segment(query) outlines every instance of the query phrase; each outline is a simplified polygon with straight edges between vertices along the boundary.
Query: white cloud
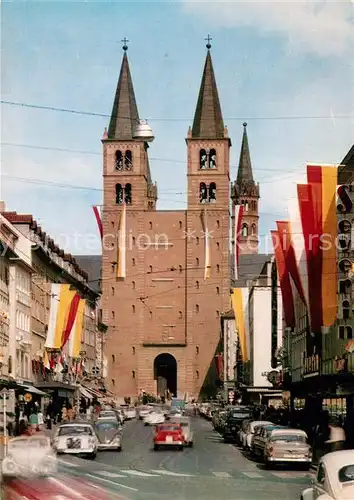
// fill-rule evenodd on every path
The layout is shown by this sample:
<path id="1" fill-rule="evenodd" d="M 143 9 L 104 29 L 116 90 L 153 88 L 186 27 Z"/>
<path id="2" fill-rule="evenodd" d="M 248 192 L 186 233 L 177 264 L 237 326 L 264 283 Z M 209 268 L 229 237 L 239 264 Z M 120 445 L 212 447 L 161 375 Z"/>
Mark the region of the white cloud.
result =
<path id="1" fill-rule="evenodd" d="M 285 38 L 288 48 L 292 52 L 297 51 L 336 56 L 343 54 L 354 45 L 353 3 L 349 0 L 324 0 L 292 1 L 284 0 L 280 1 L 262 0 L 250 1 L 188 0 L 182 0 L 187 11 L 212 21 L 212 26 L 216 26 L 229 28 L 236 27 L 253 27 L 261 34 L 273 33 Z"/>

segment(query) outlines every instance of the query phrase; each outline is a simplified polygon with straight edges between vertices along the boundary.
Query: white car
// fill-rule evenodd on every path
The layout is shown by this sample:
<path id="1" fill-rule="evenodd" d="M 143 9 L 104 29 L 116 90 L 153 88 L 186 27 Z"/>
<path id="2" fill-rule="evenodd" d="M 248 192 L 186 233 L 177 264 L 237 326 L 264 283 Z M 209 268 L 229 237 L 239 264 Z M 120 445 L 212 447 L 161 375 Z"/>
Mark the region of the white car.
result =
<path id="1" fill-rule="evenodd" d="M 91 424 L 83 422 L 73 422 L 69 423 L 66 423 L 60 426 L 56 433 L 53 444 L 53 447 L 58 454 L 62 454 L 83 455 L 93 459 L 96 457 L 98 446 L 98 440 L 93 427 Z"/>
<path id="2" fill-rule="evenodd" d="M 319 462 L 315 479 L 312 486 L 304 490 L 301 495 L 301 500 L 352 500 L 354 497 L 354 450 L 345 450 L 343 451 L 338 451 L 326 454 L 321 458 Z"/>
<path id="3" fill-rule="evenodd" d="M 139 419 L 143 419 L 145 417 L 152 411 L 152 407 L 150 406 L 142 406 L 138 408 Z"/>
<path id="4" fill-rule="evenodd" d="M 150 410 L 150 412 L 144 417 L 143 418 L 144 425 L 156 425 L 161 424 L 165 422 L 165 416 L 163 412 L 159 412 L 155 410 Z"/>
<path id="5" fill-rule="evenodd" d="M 52 449 L 50 440 L 47 436 L 41 435 L 21 437 L 14 438 L 8 442 L 8 453 L 3 460 L 1 469 L 4 478 L 17 477 L 46 476 L 56 475 L 57 469 L 57 463 L 56 456 Z"/>
<path id="6" fill-rule="evenodd" d="M 254 434 L 255 429 L 257 426 L 266 425 L 272 425 L 272 423 L 268 421 L 263 421 L 259 420 L 261 421 L 253 421 L 248 423 L 245 432 L 242 433 L 241 440 L 241 444 L 244 449 L 251 450 L 252 440 L 252 438 Z"/>
<path id="7" fill-rule="evenodd" d="M 126 419 L 129 420 L 136 418 L 137 414 L 136 409 L 135 407 L 130 407 L 125 409 L 124 410 L 124 414 Z"/>

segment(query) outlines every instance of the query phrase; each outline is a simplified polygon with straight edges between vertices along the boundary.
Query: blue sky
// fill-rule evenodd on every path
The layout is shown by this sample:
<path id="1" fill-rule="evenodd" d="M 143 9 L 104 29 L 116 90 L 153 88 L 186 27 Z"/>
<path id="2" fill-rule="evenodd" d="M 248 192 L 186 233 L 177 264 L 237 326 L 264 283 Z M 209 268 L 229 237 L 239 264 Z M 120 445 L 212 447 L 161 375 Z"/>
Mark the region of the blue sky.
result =
<path id="1" fill-rule="evenodd" d="M 339 163 L 354 141 L 354 3 L 347 1 L 272 2 L 261 0 L 257 2 L 53 2 L 15 1 L 2 3 L 2 100 L 110 114 L 122 56 L 120 40 L 127 35 L 130 41 L 128 53 L 140 115 L 148 119 L 156 138 L 150 149 L 152 175 L 159 188 L 159 207 L 165 209 L 184 209 L 186 197 L 186 149 L 184 140 L 193 118 L 206 50 L 204 38 L 209 32 L 213 37 L 212 57 L 224 116 L 233 143 L 231 175 L 235 179 L 242 132 L 242 121 L 247 120 L 254 174 L 261 187 L 261 235 L 267 234 L 277 218 L 286 218 L 287 200 L 295 195 L 295 183 L 303 180 L 306 162 Z M 2 105 L 2 160 L 1 197 L 10 209 L 32 214 L 58 242 L 73 253 L 98 253 L 100 246 L 91 206 L 102 202 L 102 178 L 101 137 L 109 118 L 94 116 L 87 116 Z M 84 153 L 20 147 L 12 144 L 76 150 Z M 49 183 L 89 187 L 85 189 L 61 187 Z"/>

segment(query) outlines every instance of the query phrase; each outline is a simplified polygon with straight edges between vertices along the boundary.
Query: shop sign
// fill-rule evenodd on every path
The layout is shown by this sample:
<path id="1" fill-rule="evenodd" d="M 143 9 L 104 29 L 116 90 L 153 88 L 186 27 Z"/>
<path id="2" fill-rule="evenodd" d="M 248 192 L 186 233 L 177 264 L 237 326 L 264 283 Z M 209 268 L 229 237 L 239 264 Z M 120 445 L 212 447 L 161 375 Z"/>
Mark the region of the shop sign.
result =
<path id="1" fill-rule="evenodd" d="M 304 357 L 304 367 L 303 376 L 304 378 L 308 378 L 319 375 L 320 371 L 320 357 L 317 353 L 315 355 Z"/>
<path id="2" fill-rule="evenodd" d="M 337 372 L 347 372 L 348 366 L 348 360 L 347 355 L 343 355 L 345 356 L 336 356 L 336 358 L 334 360 L 334 370 Z"/>
<path id="3" fill-rule="evenodd" d="M 30 393 L 26 393 L 25 395 L 24 393 L 24 400 L 27 404 L 28 403 L 32 401 L 32 395 Z"/>

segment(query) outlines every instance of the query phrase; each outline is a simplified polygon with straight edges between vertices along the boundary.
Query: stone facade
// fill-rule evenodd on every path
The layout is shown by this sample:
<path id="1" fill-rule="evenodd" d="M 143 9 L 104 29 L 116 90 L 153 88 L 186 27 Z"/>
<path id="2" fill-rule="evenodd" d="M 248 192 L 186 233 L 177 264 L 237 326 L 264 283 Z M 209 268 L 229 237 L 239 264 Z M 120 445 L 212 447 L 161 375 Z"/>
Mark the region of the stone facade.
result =
<path id="1" fill-rule="evenodd" d="M 124 57 L 109 129 L 103 141 L 104 167 L 104 179 L 102 287 L 103 321 L 109 326 L 105 348 L 108 364 L 108 387 L 119 397 L 136 396 L 142 391 L 161 393 L 167 388 L 176 395 L 196 397 L 215 381 L 210 375 L 220 339 L 220 315 L 230 309 L 230 164 L 229 153 L 231 142 L 223 123 L 210 54 L 208 50 L 194 123 L 187 136 L 187 210 L 173 211 L 156 211 L 157 187 L 151 183 L 146 141 L 132 137 L 128 140 L 126 127 L 119 133 L 115 108 L 119 109 L 119 97 L 125 103 L 132 103 L 130 108 L 125 105 L 125 116 L 137 116 L 135 95 L 128 99 L 124 93 L 133 91 L 126 53 Z M 126 210 L 126 278 L 117 278 L 117 234 L 124 203 Z M 210 277 L 205 278 L 206 233 L 210 250 Z M 118 196 L 122 187 L 125 191 L 122 196 Z"/>

